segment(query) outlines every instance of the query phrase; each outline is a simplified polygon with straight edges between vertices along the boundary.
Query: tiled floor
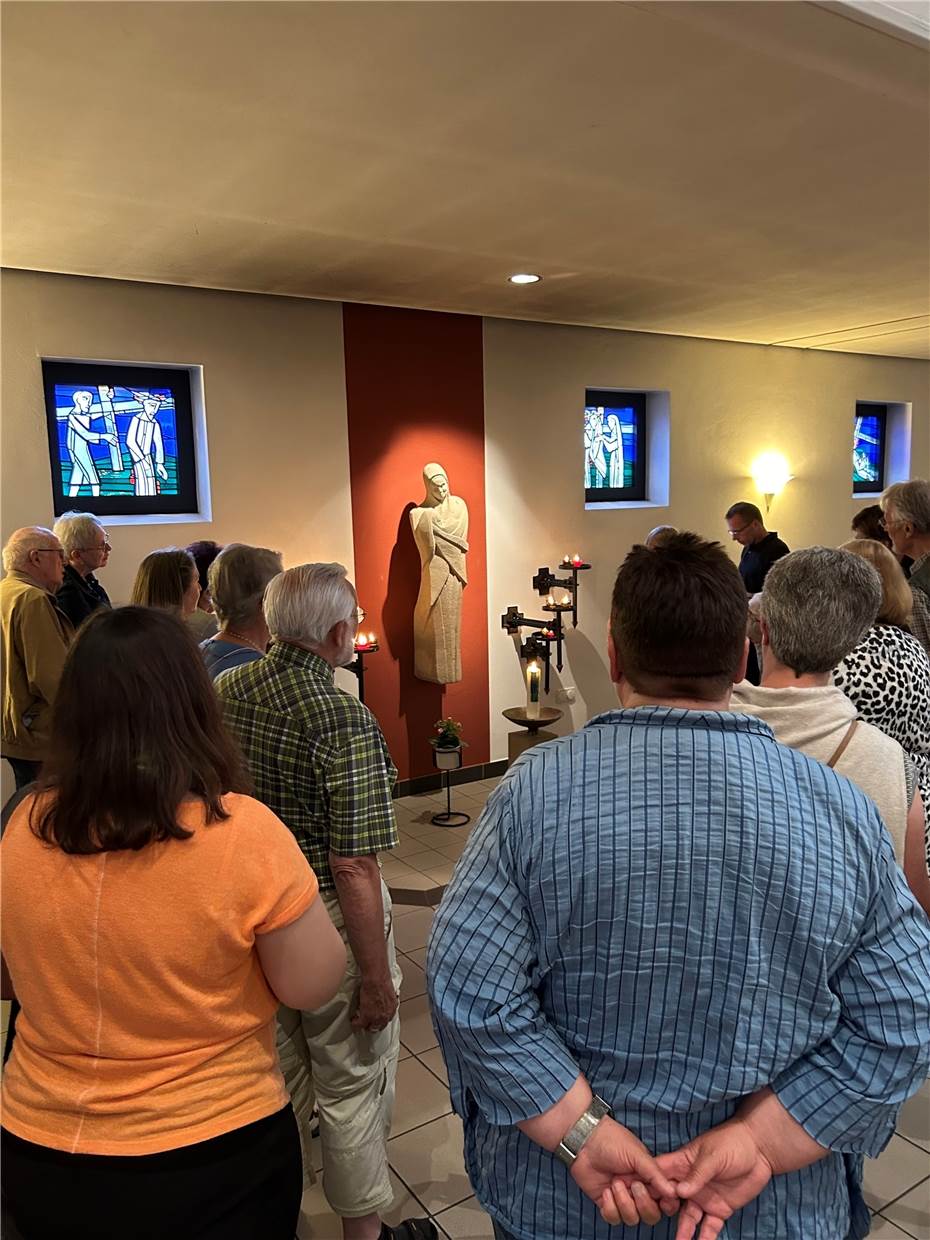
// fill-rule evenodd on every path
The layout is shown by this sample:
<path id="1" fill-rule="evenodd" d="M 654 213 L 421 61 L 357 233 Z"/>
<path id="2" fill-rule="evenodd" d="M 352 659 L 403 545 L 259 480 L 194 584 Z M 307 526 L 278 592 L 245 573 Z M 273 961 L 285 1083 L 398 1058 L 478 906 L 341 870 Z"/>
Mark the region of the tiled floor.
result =
<path id="1" fill-rule="evenodd" d="M 386 1221 L 397 1222 L 404 1217 L 429 1215 L 449 1240 L 482 1240 L 493 1235 L 490 1222 L 473 1197 L 462 1162 L 462 1125 L 451 1112 L 444 1067 L 429 1017 L 424 978 L 425 948 L 434 908 L 406 903 L 395 903 L 395 939 L 404 976 L 401 1007 L 401 1061 L 398 1067 L 395 1112 L 388 1149 L 395 1199 Z M 866 1197 L 875 1214 L 872 1240 L 930 1240 L 930 1084 L 926 1084 L 902 1111 L 896 1134 L 880 1159 L 866 1162 Z M 432 793 L 396 802 L 401 844 L 385 861 L 385 875 L 390 887 L 418 892 L 428 899 L 449 877 L 470 829 L 433 827 L 428 819 L 444 805 L 444 798 Z M 341 1240 L 341 1226 L 327 1205 L 319 1182 L 304 1195 L 299 1240 Z M 453 790 L 453 805 L 476 818 L 495 781 L 490 780 Z M 8 1004 L 1 1005 L 5 1028 Z M 314 1164 L 320 1170 L 319 1149 Z"/>

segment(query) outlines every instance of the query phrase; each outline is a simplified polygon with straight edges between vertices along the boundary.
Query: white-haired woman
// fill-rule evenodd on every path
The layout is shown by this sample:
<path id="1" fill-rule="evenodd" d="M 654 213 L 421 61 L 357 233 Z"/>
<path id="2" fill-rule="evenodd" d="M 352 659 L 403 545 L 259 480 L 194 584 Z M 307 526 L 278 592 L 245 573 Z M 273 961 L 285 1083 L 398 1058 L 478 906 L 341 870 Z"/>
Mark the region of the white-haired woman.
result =
<path id="1" fill-rule="evenodd" d="M 59 540 L 65 555 L 65 565 L 62 584 L 57 594 L 57 603 L 76 629 L 87 617 L 100 607 L 111 607 L 110 599 L 94 574 L 106 566 L 111 548 L 106 531 L 94 514 L 73 511 L 65 514 L 55 522 L 54 533 Z"/>
<path id="2" fill-rule="evenodd" d="M 222 672 L 260 658 L 265 652 L 269 639 L 269 635 L 262 608 L 265 590 L 269 582 L 284 569 L 280 552 L 238 543 L 228 544 L 216 557 L 208 569 L 208 585 L 215 613 L 221 626 L 216 635 L 200 644 L 208 672 L 213 680 Z"/>

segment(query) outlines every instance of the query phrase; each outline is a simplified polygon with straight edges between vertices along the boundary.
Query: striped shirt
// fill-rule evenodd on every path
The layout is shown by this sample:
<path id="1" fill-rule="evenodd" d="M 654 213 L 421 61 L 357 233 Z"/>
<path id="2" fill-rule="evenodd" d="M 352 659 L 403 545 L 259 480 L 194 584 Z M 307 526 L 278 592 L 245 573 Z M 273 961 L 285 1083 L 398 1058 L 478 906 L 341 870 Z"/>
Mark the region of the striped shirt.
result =
<path id="1" fill-rule="evenodd" d="M 891 1137 L 898 1109 L 930 1070 L 930 926 L 908 891 L 875 808 L 851 783 L 804 755 L 779 745 L 766 725 L 745 715 L 653 707 L 603 713 L 573 735 L 535 747 L 518 760 L 486 804 L 435 918 L 428 951 L 429 988 L 455 1109 L 464 1120 L 466 1163 L 479 1200 L 506 1231 L 523 1240 L 598 1238 L 671 1240 L 674 1220 L 643 1228 L 608 1228 L 561 1163 L 513 1126 L 557 1103 L 581 1072 L 625 1124 L 656 1154 L 674 1149 L 731 1115 L 742 1097 L 770 1083 L 791 1115 L 834 1154 L 801 1171 L 779 1177 L 727 1224 L 724 1235 L 745 1240 L 845 1240 L 868 1233 L 868 1215 L 858 1190 L 862 1154 L 877 1155 Z"/>
<path id="2" fill-rule="evenodd" d="M 333 668 L 315 654 L 288 643 L 273 641 L 266 656 L 223 673 L 215 680 L 225 722 L 241 743 L 255 784 L 256 794 L 290 828 L 318 878 L 321 892 L 336 888 L 327 858 L 330 851 L 345 857 L 366 855 L 393 848 L 398 841 L 392 798 L 396 773 L 377 720 L 357 698 L 335 687 Z"/>
<path id="3" fill-rule="evenodd" d="M 930 654 L 930 553 L 926 553 L 911 565 L 911 584 L 913 605 L 910 626 L 914 635 L 921 643 L 926 651 Z"/>

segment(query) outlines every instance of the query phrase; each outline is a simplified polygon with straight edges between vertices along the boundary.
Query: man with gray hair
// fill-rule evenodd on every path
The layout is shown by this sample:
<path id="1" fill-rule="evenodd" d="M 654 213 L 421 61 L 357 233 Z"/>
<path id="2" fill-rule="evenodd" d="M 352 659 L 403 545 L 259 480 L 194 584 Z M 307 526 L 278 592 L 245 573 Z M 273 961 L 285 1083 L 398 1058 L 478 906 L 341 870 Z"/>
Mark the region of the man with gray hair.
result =
<path id="1" fill-rule="evenodd" d="M 930 482 L 923 479 L 914 479 L 907 482 L 895 483 L 885 490 L 880 501 L 883 512 L 883 523 L 892 543 L 892 548 L 899 559 L 907 557 L 913 560 L 910 573 L 910 583 L 913 595 L 911 630 L 930 655 Z"/>
<path id="2" fill-rule="evenodd" d="M 730 709 L 754 716 L 768 724 L 779 741 L 830 766 L 859 787 L 876 805 L 892 839 L 895 855 L 917 899 L 930 914 L 930 886 L 924 854 L 924 809 L 916 783 L 916 772 L 898 742 L 858 718 L 856 707 L 833 682 L 833 670 L 862 639 L 874 621 L 882 601 L 882 585 L 877 571 L 863 559 L 844 550 L 814 547 L 791 553 L 774 564 L 765 579 L 759 611 L 763 659 L 761 686 L 743 682 L 734 688 Z"/>
<path id="3" fill-rule="evenodd" d="M 48 740 L 49 715 L 73 632 L 72 625 L 56 604 L 55 593 L 62 583 L 64 555 L 59 539 L 46 527 L 32 526 L 15 530 L 4 547 L 2 558 L 6 575 L 0 583 L 0 612 L 3 646 L 3 710 L 0 749 L 12 768 L 17 790 L 36 779 Z"/>
<path id="4" fill-rule="evenodd" d="M 319 1115 L 324 1191 L 332 1209 L 341 1217 L 344 1240 L 430 1240 L 439 1233 L 428 1220 L 409 1220 L 391 1229 L 380 1218 L 393 1200 L 386 1155 L 399 1050 L 398 990 L 402 979 L 395 957 L 389 892 L 382 879 L 377 853 L 398 843 L 391 793 L 396 773 L 379 726 L 366 706 L 334 685 L 334 669 L 352 661 L 358 620 L 357 595 L 340 564 L 314 563 L 290 569 L 273 578 L 264 594 L 264 614 L 272 642 L 265 657 L 225 672 L 215 681 L 226 722 L 242 743 L 256 786 L 256 795 L 290 827 L 318 877 L 321 895 L 348 948 L 348 966 L 343 985 L 333 1000 L 320 1010 L 300 1013 L 299 1028 L 310 1064 Z"/>
<path id="5" fill-rule="evenodd" d="M 57 593 L 58 606 L 66 615 L 75 629 L 91 614 L 100 607 L 111 608 L 110 598 L 94 574 L 106 566 L 111 548 L 106 530 L 94 514 L 76 511 L 67 512 L 55 522 L 54 531 L 62 546 L 66 561 L 62 584 Z"/>

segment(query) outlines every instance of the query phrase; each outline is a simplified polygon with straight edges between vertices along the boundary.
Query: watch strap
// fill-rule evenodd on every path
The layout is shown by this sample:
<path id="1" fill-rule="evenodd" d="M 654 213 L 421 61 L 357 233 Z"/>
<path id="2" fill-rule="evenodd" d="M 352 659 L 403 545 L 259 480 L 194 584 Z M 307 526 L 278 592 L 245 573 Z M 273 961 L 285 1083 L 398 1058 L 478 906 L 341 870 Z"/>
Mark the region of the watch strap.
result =
<path id="1" fill-rule="evenodd" d="M 565 1135 L 554 1151 L 555 1155 L 569 1168 L 577 1158 L 582 1148 L 602 1119 L 611 1114 L 610 1106 L 595 1093 L 592 1101 L 576 1122 Z"/>

